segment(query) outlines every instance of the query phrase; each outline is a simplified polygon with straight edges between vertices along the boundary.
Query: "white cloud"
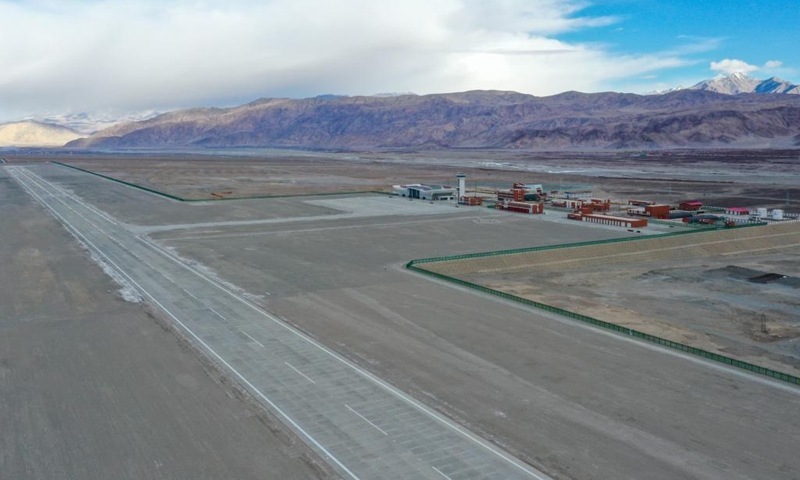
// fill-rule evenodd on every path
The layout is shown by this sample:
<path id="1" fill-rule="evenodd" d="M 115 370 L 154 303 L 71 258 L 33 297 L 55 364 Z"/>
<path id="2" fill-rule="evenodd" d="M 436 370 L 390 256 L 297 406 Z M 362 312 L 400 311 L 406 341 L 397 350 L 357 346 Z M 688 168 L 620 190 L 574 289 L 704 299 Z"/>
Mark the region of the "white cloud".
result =
<path id="1" fill-rule="evenodd" d="M 750 73 L 759 70 L 760 67 L 749 64 L 741 60 L 735 59 L 724 59 L 723 61 L 717 62 L 712 61 L 710 65 L 710 69 L 723 74 L 742 73 Z"/>
<path id="2" fill-rule="evenodd" d="M 749 64 L 744 61 L 736 59 L 725 59 L 719 62 L 711 62 L 710 66 L 711 70 L 715 71 L 722 74 L 743 73 L 747 74 L 764 69 L 770 70 L 780 68 L 783 64 L 783 62 L 775 60 L 768 61 L 762 66 L 753 65 Z"/>
<path id="3" fill-rule="evenodd" d="M 226 2 L 205 2 L 197 0 L 39 0 L 31 2 L 0 0 L 0 31 L 13 42 L 0 49 L 0 113 L 30 114 L 42 110 L 144 109 L 242 102 L 265 96 L 309 96 L 324 93 L 361 94 L 379 91 L 409 91 L 424 93 L 477 89 L 503 89 L 543 95 L 569 90 L 593 91 L 613 81 L 687 64 L 678 52 L 667 52 L 645 55 L 612 54 L 602 46 L 567 43 L 554 37 L 560 33 L 615 24 L 617 18 L 582 15 L 583 0 L 407 0 L 400 2 L 385 0 L 230 0 Z"/>

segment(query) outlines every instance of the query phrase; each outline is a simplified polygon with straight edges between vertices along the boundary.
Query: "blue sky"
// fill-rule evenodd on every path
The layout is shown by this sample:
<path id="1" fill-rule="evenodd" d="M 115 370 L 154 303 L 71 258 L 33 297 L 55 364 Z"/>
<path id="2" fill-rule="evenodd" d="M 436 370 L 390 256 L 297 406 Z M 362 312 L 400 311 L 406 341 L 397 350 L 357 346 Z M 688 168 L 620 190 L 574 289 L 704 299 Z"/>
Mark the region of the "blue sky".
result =
<path id="1" fill-rule="evenodd" d="M 0 0 L 0 28 L 5 42 L 0 51 L 0 121 L 58 113 L 163 111 L 194 106 L 229 106 L 264 97 L 308 97 L 323 94 L 365 95 L 394 92 L 437 93 L 481 89 L 510 90 L 542 96 L 569 90 L 646 92 L 678 86 L 688 86 L 721 73 L 742 70 L 759 79 L 775 75 L 800 84 L 799 11 L 795 6 L 763 1 L 651 0 L 273 0 Z"/>
<path id="2" fill-rule="evenodd" d="M 738 59 L 760 69 L 747 73 L 758 78 L 775 75 L 799 84 L 800 59 L 800 9 L 790 4 L 764 1 L 676 0 L 665 1 L 647 0 L 609 0 L 594 2 L 581 11 L 581 15 L 617 17 L 617 21 L 609 26 L 566 33 L 560 36 L 564 41 L 583 43 L 602 43 L 612 52 L 633 54 L 652 53 L 674 50 L 693 64 L 650 73 L 656 77 L 642 82 L 630 81 L 632 89 L 638 83 L 649 85 L 649 80 L 667 85 L 688 85 L 720 73 L 710 69 L 710 63 L 724 59 Z M 781 67 L 763 68 L 768 61 L 780 61 Z M 625 81 L 609 86 L 620 88 L 626 86 Z"/>

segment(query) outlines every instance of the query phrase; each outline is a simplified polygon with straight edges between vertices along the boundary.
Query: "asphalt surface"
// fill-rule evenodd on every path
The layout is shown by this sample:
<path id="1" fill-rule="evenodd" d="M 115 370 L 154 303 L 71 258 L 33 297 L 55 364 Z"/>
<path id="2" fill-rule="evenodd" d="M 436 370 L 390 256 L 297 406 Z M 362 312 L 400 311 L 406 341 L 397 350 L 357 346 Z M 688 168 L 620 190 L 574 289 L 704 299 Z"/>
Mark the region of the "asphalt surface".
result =
<path id="1" fill-rule="evenodd" d="M 136 236 L 113 218 L 39 176 L 31 168 L 13 168 L 8 171 L 23 187 L 151 302 L 162 310 L 198 344 L 344 476 L 356 478 L 548 478 L 542 474 L 360 368 L 256 306 L 234 291 L 187 264 L 154 243 Z"/>

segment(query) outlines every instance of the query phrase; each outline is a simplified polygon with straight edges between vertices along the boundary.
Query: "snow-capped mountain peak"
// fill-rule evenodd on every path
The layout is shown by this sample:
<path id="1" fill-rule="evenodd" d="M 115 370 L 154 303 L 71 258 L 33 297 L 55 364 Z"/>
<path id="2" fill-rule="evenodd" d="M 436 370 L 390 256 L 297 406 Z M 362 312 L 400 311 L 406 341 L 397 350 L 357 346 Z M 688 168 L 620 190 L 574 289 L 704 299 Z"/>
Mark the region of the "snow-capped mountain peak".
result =
<path id="1" fill-rule="evenodd" d="M 752 93 L 761 82 L 760 80 L 752 78 L 745 74 L 740 72 L 736 72 L 726 76 L 719 76 L 709 80 L 702 81 L 691 87 L 691 89 L 714 91 L 718 93 L 729 94 Z"/>
<path id="2" fill-rule="evenodd" d="M 800 87 L 775 77 L 763 80 L 753 78 L 742 72 L 735 72 L 728 75 L 721 75 L 709 80 L 702 81 L 688 88 L 698 90 L 706 90 L 726 94 L 734 95 L 744 93 L 751 93 L 766 94 L 779 93 L 800 94 Z"/>

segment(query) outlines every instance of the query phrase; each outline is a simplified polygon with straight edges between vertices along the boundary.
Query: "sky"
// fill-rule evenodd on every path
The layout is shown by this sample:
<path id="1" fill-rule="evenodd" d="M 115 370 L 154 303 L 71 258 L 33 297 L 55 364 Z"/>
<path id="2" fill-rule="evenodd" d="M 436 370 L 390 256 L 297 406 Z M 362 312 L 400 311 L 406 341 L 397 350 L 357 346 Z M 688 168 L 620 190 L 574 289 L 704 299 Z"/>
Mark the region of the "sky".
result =
<path id="1" fill-rule="evenodd" d="M 741 71 L 757 78 L 777 76 L 800 84 L 800 10 L 760 0 L 402 0 L 230 0 L 226 1 L 154 0 L 0 0 L 0 121 L 54 114 L 85 112 L 135 112 L 203 106 L 232 106 L 265 97 L 311 97 L 323 94 L 358 95 L 410 92 L 424 94 L 482 89 L 509 90 L 541 96 L 572 90 L 587 92 L 616 91 L 639 93 L 692 84 L 717 75 Z"/>

